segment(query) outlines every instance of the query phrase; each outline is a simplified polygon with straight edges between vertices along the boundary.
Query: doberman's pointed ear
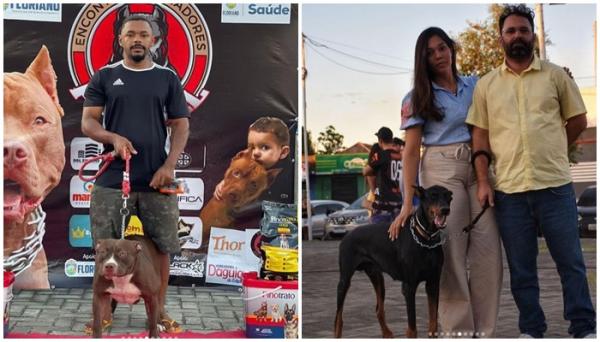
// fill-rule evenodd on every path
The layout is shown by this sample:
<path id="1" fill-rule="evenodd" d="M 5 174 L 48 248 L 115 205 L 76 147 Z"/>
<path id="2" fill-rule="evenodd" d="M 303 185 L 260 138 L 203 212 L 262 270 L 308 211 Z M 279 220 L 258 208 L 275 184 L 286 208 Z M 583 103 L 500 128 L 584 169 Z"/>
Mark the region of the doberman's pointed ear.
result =
<path id="1" fill-rule="evenodd" d="M 422 187 L 417 185 L 413 185 L 413 187 L 415 190 L 415 195 L 420 199 L 424 197 L 425 193 L 425 189 Z"/>

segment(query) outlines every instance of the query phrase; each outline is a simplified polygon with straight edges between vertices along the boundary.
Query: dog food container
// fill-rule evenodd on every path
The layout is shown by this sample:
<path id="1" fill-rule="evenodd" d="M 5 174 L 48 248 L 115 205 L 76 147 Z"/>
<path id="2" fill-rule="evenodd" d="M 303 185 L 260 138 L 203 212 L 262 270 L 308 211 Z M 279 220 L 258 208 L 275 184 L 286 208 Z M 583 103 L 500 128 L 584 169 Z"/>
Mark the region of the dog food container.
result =
<path id="1" fill-rule="evenodd" d="M 278 281 L 258 279 L 258 272 L 247 272 L 243 274 L 242 286 L 243 284 L 243 298 L 245 302 L 245 311 L 246 337 L 251 338 L 298 338 L 298 299 L 298 281 Z"/>
<path id="2" fill-rule="evenodd" d="M 12 289 L 15 280 L 15 276 L 13 272 L 7 271 L 5 269 L 4 274 L 4 298 L 3 296 L 4 302 L 4 336 L 6 337 L 9 331 L 9 319 L 10 303 L 13 297 Z"/>

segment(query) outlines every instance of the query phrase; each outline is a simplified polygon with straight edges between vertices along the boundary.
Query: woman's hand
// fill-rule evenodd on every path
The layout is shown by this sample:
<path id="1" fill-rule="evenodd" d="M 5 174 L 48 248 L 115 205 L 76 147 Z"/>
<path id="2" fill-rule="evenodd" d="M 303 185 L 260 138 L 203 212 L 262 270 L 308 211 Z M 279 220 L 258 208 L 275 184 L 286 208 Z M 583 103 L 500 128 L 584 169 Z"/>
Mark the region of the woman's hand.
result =
<path id="1" fill-rule="evenodd" d="M 405 202 L 402 206 L 400 213 L 391 224 L 389 230 L 388 229 L 389 238 L 393 241 L 397 239 L 400 231 L 412 213 L 413 209 L 412 202 Z"/>

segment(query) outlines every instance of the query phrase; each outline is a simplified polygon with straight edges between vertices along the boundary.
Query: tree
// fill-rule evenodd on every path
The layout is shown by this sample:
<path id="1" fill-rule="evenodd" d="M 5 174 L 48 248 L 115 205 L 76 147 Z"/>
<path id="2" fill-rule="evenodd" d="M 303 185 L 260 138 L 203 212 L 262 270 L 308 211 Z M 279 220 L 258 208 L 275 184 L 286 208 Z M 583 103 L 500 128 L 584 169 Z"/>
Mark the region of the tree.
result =
<path id="1" fill-rule="evenodd" d="M 326 127 L 324 132 L 319 132 L 318 142 L 321 148 L 317 153 L 324 154 L 333 154 L 339 149 L 343 148 L 343 142 L 344 136 L 336 131 L 335 127 L 332 124 Z"/>
<path id="2" fill-rule="evenodd" d="M 469 27 L 455 38 L 458 44 L 457 53 L 457 66 L 461 74 L 482 76 L 502 63 L 503 59 L 503 52 L 498 42 L 498 20 L 503 8 L 500 4 L 491 4 L 488 9 L 490 16 L 481 23 L 467 21 Z"/>
<path id="3" fill-rule="evenodd" d="M 303 149 L 302 148 L 302 153 L 304 153 L 304 144 L 307 144 L 307 151 L 308 155 L 314 155 L 315 153 L 315 149 L 314 144 L 312 138 L 312 134 L 310 130 L 307 130 L 307 141 L 304 140 L 306 139 L 302 139 Z"/>
<path id="4" fill-rule="evenodd" d="M 469 27 L 454 38 L 457 42 L 457 67 L 460 73 L 466 75 L 476 75 L 480 77 L 484 75 L 502 63 L 504 58 L 502 48 L 499 43 L 499 17 L 503 10 L 503 6 L 499 4 L 491 4 L 488 9 L 490 16 L 481 23 L 467 21 Z M 547 46 L 552 44 L 546 32 L 545 41 Z M 535 48 L 536 52 L 539 56 L 539 48 L 536 39 Z"/>

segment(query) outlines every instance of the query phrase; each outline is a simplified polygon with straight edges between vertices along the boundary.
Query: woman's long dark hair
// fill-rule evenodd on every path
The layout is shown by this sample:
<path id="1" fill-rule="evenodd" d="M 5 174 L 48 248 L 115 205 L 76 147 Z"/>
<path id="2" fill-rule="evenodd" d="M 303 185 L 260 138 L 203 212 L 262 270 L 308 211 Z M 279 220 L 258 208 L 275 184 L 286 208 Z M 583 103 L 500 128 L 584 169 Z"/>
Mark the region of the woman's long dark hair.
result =
<path id="1" fill-rule="evenodd" d="M 433 72 L 429 65 L 427 51 L 429 39 L 434 36 L 441 38 L 451 50 L 452 56 L 452 72 L 455 79 L 458 79 L 458 74 L 456 66 L 456 53 L 455 42 L 441 29 L 437 27 L 429 27 L 420 34 L 417 40 L 415 50 L 414 83 L 414 87 L 411 98 L 412 115 L 417 114 L 426 120 L 432 119 L 440 122 L 444 116 L 434 103 L 434 96 L 432 82 Z"/>

